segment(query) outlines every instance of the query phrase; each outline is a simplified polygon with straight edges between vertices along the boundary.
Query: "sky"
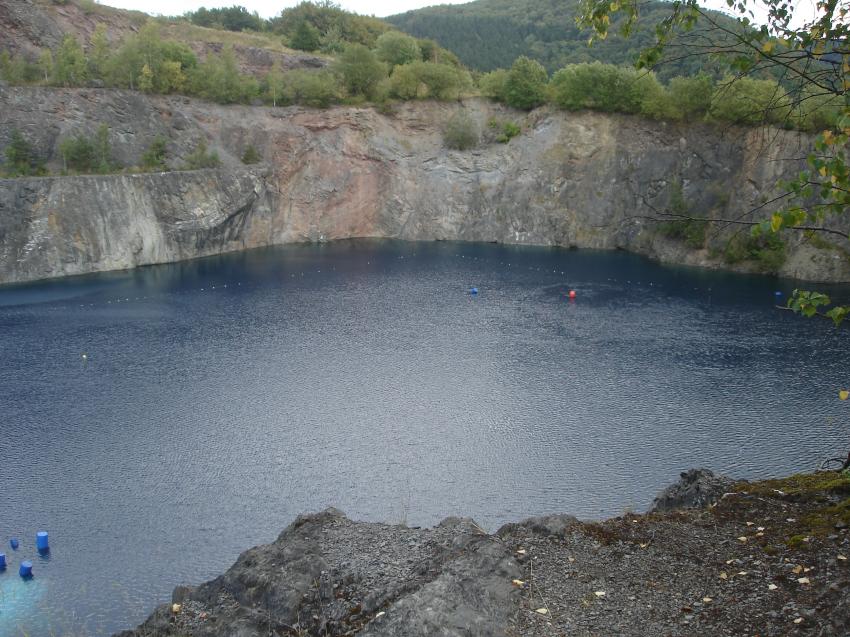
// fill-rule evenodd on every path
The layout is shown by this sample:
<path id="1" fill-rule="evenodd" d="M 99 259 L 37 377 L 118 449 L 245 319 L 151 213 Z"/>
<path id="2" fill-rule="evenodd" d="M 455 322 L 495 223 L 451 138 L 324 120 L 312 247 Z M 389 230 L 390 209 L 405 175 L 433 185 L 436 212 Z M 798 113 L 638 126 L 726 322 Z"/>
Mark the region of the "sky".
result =
<path id="1" fill-rule="evenodd" d="M 297 5 L 301 0 L 101 0 L 103 4 L 126 9 L 137 9 L 151 14 L 172 15 L 180 15 L 188 11 L 193 11 L 202 6 L 209 8 L 231 6 L 235 4 L 244 6 L 251 11 L 256 11 L 264 18 L 275 17 L 284 8 Z M 470 0 L 336 0 L 344 9 L 361 14 L 382 17 L 437 4 L 461 4 Z M 808 18 L 814 15 L 815 0 L 791 0 L 799 16 Z M 707 7 L 727 11 L 726 0 L 704 0 L 701 4 Z M 756 5 L 756 19 L 765 12 Z"/>

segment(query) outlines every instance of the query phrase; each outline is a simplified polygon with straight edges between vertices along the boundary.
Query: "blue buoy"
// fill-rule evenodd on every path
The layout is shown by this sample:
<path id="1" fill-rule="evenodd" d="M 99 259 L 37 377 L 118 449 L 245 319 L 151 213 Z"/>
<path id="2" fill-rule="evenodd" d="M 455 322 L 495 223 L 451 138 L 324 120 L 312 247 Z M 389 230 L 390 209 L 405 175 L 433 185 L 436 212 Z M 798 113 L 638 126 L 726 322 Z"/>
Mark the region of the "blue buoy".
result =
<path id="1" fill-rule="evenodd" d="M 32 570 L 32 563 L 28 561 L 23 561 L 20 566 L 19 573 L 20 577 L 27 579 L 33 577 Z"/>
<path id="2" fill-rule="evenodd" d="M 5 571 L 7 566 L 6 563 L 6 557 L 5 553 L 0 553 L 0 572 Z"/>
<path id="3" fill-rule="evenodd" d="M 10 545 L 13 550 L 17 550 L 19 546 L 19 540 L 16 538 L 11 538 L 10 543 Z"/>
<path id="4" fill-rule="evenodd" d="M 476 287 L 472 287 L 471 289 L 470 287 L 469 293 L 472 295 L 477 295 L 478 293 L 478 288 Z"/>
<path id="5" fill-rule="evenodd" d="M 780 297 L 784 294 L 780 291 L 775 291 L 774 295 L 777 297 Z"/>
<path id="6" fill-rule="evenodd" d="M 49 551 L 48 534 L 46 531 L 39 531 L 36 535 L 36 547 L 39 552 L 45 552 Z"/>

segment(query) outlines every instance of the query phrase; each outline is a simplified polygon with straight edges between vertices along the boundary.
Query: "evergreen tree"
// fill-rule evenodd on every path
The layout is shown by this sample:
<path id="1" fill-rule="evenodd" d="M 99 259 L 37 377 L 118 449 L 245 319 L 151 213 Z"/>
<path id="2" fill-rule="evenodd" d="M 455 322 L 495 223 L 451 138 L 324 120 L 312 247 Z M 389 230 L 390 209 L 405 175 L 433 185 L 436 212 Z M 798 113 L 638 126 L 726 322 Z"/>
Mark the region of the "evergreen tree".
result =
<path id="1" fill-rule="evenodd" d="M 318 29 L 305 19 L 300 22 L 293 35 L 290 42 L 290 46 L 295 49 L 311 52 L 317 50 L 321 45 L 321 35 Z"/>

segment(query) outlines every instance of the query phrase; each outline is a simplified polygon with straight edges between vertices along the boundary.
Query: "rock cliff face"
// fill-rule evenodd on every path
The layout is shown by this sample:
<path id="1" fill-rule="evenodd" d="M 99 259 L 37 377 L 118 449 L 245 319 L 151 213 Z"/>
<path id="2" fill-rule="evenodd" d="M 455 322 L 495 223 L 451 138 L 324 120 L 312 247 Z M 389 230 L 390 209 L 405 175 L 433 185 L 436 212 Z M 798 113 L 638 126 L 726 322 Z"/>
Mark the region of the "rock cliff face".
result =
<path id="1" fill-rule="evenodd" d="M 221 170 L 132 175 L 0 180 L 0 282 L 12 282 L 170 261 L 232 250 L 303 241 L 318 241 L 357 237 L 389 237 L 416 240 L 452 239 L 631 250 L 668 262 L 718 266 L 718 253 L 737 226 L 721 227 L 709 234 L 708 249 L 696 250 L 661 236 L 650 218 L 678 203 L 694 213 L 727 219 L 743 218 L 773 196 L 776 179 L 796 173 L 811 142 L 806 135 L 784 131 L 673 125 L 624 116 L 539 110 L 526 115 L 475 99 L 462 104 L 407 102 L 388 115 L 369 108 L 340 107 L 329 110 L 220 106 L 177 97 L 150 97 L 122 91 L 0 88 L 0 148 L 7 144 L 14 128 L 22 131 L 56 170 L 61 169 L 57 143 L 68 134 L 92 133 L 102 121 L 108 125 L 115 159 L 126 165 L 135 165 L 157 134 L 168 139 L 169 163 L 176 168 L 203 139 L 224 161 Z M 815 280 L 850 280 L 850 265 L 841 251 L 795 242 L 781 274 Z M 446 119 L 464 107 L 485 133 L 480 147 L 468 152 L 446 150 L 441 131 Z M 522 123 L 523 133 L 506 145 L 487 138 L 491 119 Z M 251 143 L 264 161 L 246 168 L 238 159 Z"/>

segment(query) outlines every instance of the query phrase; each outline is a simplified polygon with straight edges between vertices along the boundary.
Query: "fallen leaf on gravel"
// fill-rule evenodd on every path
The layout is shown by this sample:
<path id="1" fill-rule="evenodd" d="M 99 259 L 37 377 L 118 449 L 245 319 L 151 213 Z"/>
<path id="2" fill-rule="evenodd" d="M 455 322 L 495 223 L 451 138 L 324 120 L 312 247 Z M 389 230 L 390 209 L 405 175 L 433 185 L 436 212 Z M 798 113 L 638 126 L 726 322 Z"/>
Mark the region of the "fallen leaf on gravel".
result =
<path id="1" fill-rule="evenodd" d="M 745 536 L 741 536 L 737 538 L 740 542 L 744 542 L 744 543 L 748 541 L 748 538 Z"/>
<path id="2" fill-rule="evenodd" d="M 573 562 L 575 561 L 575 558 L 571 556 L 569 558 L 568 556 L 568 561 L 572 563 Z"/>
<path id="3" fill-rule="evenodd" d="M 539 608 L 534 611 L 539 614 L 544 615 L 548 614 L 548 609 L 544 608 Z"/>
<path id="4" fill-rule="evenodd" d="M 526 554 L 526 550 L 524 549 L 519 549 L 515 552 L 518 554 L 522 555 Z"/>
<path id="5" fill-rule="evenodd" d="M 794 574 L 798 574 L 802 572 L 803 571 L 803 567 L 800 565 L 798 565 L 792 569 L 792 571 Z"/>
<path id="6" fill-rule="evenodd" d="M 796 522 L 796 519 L 794 518 L 787 518 L 786 521 L 790 523 Z"/>
<path id="7" fill-rule="evenodd" d="M 768 589 L 772 591 L 777 589 L 778 587 L 778 586 L 772 583 L 768 585 Z"/>
<path id="8" fill-rule="evenodd" d="M 710 597 L 703 597 L 702 600 L 705 603 L 710 603 L 714 600 Z"/>
<path id="9" fill-rule="evenodd" d="M 754 525 L 755 523 L 748 521 L 747 520 L 746 525 L 749 527 Z"/>
<path id="10" fill-rule="evenodd" d="M 837 557 L 838 560 L 845 561 L 848 559 L 846 556 L 839 554 Z"/>
<path id="11" fill-rule="evenodd" d="M 728 580 L 728 576 L 726 572 L 721 572 L 719 575 L 720 579 L 726 580 L 727 578 Z"/>
<path id="12" fill-rule="evenodd" d="M 514 585 L 521 588 L 525 585 L 525 582 L 521 580 L 517 579 L 513 579 L 512 581 L 513 585 Z"/>
<path id="13" fill-rule="evenodd" d="M 375 615 L 375 619 L 377 619 L 385 615 L 385 612 L 383 610 Z"/>
<path id="14" fill-rule="evenodd" d="M 600 597 L 605 597 L 606 594 L 605 591 L 595 591 L 594 594 L 597 597 L 602 598 Z"/>
<path id="15" fill-rule="evenodd" d="M 737 575 L 742 576 L 746 576 L 748 573 L 745 571 L 741 571 L 737 573 Z"/>
<path id="16" fill-rule="evenodd" d="M 765 529 L 765 527 L 759 526 L 758 528 L 757 526 L 757 531 L 764 531 Z"/>
<path id="17" fill-rule="evenodd" d="M 802 623 L 803 619 L 802 617 L 799 617 L 795 619 L 792 621 L 796 624 L 798 624 Z"/>
<path id="18" fill-rule="evenodd" d="M 648 543 L 640 543 L 639 545 L 642 549 L 647 547 L 650 544 Z"/>
<path id="19" fill-rule="evenodd" d="M 757 532 L 756 535 L 756 537 L 763 537 L 764 535 L 764 533 L 762 532 Z"/>
<path id="20" fill-rule="evenodd" d="M 727 560 L 726 563 L 728 565 L 732 564 L 735 560 L 733 559 L 729 559 L 731 560 Z"/>
<path id="21" fill-rule="evenodd" d="M 810 568 L 806 567 L 808 568 L 804 568 L 803 572 L 806 573 L 810 572 L 810 571 L 814 569 Z"/>
<path id="22" fill-rule="evenodd" d="M 807 577 L 802 577 L 797 579 L 798 583 L 803 584 L 810 584 L 810 579 Z"/>

